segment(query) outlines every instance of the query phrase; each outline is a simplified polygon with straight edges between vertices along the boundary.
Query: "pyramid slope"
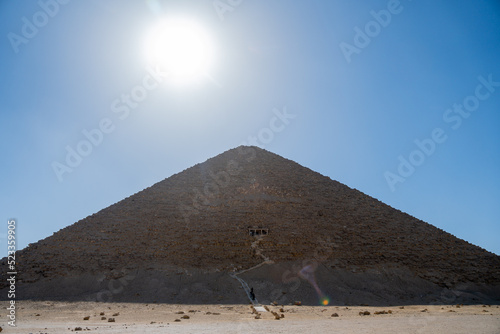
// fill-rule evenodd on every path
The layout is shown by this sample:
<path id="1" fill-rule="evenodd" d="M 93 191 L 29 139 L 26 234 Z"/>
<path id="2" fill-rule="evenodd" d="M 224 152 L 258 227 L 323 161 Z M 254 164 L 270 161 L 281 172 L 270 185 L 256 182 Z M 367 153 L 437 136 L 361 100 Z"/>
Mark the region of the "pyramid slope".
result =
<path id="1" fill-rule="evenodd" d="M 206 284 L 209 277 L 219 277 L 220 273 L 246 270 L 267 260 L 286 271 L 309 259 L 322 264 L 325 286 L 343 271 L 365 273 L 369 270 L 394 267 L 394 272 L 405 271 L 400 277 L 405 281 L 420 280 L 442 289 L 454 289 L 467 283 L 467 289 L 482 289 L 491 296 L 490 288 L 500 287 L 500 257 L 457 238 L 435 227 L 388 206 L 373 198 L 291 161 L 259 148 L 242 146 L 228 151 L 166 179 L 94 214 L 18 252 L 18 266 L 21 284 L 30 285 L 61 277 L 75 277 L 84 274 L 97 276 L 122 270 L 141 272 L 147 271 L 188 276 Z M 249 228 L 262 228 L 269 234 L 257 238 L 249 235 Z M 264 279 L 258 273 L 268 272 L 262 268 L 254 271 L 256 285 Z M 171 295 L 165 301 L 173 300 Z"/>

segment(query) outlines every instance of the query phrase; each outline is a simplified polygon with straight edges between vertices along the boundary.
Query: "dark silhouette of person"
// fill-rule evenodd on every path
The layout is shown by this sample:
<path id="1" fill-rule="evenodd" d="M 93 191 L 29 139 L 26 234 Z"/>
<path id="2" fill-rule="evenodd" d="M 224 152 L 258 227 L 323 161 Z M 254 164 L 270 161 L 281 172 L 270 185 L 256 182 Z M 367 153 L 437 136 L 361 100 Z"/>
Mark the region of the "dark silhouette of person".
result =
<path id="1" fill-rule="evenodd" d="M 255 301 L 255 296 L 253 287 L 252 287 L 250 292 L 250 296 L 253 302 L 254 299 Z"/>

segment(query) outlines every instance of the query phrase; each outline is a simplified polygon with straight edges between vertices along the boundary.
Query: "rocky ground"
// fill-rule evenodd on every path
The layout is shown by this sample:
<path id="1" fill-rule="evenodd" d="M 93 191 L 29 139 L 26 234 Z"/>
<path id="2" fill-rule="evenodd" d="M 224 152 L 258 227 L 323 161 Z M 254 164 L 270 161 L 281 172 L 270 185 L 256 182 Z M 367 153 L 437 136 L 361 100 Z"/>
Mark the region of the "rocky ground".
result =
<path id="1" fill-rule="evenodd" d="M 324 306 L 268 305 L 269 312 L 253 313 L 250 305 L 188 305 L 125 303 L 65 302 L 47 302 L 19 301 L 17 312 L 17 327 L 9 327 L 6 322 L 5 305 L 2 305 L 0 325 L 5 333 L 70 333 L 79 332 L 102 333 L 263 333 L 290 333 L 302 330 L 312 333 L 332 332 L 341 333 L 500 333 L 500 306 L 478 305 L 455 305 L 371 307 L 367 306 L 346 307 L 342 306 Z"/>

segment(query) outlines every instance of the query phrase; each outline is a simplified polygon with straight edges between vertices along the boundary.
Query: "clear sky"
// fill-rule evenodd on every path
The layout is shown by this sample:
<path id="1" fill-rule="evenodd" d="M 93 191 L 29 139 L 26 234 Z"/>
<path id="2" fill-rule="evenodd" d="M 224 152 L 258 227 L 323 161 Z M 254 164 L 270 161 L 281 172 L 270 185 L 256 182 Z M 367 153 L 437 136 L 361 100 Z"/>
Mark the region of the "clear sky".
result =
<path id="1" fill-rule="evenodd" d="M 6 250 L 7 219 L 18 219 L 18 248 L 22 248 L 178 172 L 243 143 L 253 143 L 339 181 L 485 249 L 500 255 L 500 2 L 492 0 L 458 1 L 408 0 L 352 1 L 228 0 L 204 1 L 42 0 L 38 1 L 0 1 L 0 127 L 0 209 L 4 227 L 0 234 L 0 248 Z M 212 61 L 195 80 L 181 84 L 169 75 L 159 75 L 145 49 L 152 30 L 160 21 L 175 17 L 188 18 L 204 31 L 212 47 Z M 87 154 L 80 159 L 67 156 L 72 149 Z M 208 60 L 208 51 L 191 52 Z"/>

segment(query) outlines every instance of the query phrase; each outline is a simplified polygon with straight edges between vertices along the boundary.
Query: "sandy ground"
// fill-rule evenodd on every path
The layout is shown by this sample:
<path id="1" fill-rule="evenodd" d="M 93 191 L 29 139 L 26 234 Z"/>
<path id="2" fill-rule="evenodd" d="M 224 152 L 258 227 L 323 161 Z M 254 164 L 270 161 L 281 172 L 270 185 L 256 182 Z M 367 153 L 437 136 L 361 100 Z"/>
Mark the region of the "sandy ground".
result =
<path id="1" fill-rule="evenodd" d="M 6 318 L 6 302 L 2 302 L 0 325 L 3 329 L 2 333 L 68 333 L 75 332 L 86 333 L 209 333 L 287 333 L 304 331 L 304 333 L 473 333 L 500 333 L 500 307 L 493 305 L 459 306 L 455 305 L 435 306 L 376 307 L 308 306 L 268 306 L 269 310 L 285 316 L 278 321 L 271 312 L 261 313 L 261 319 L 256 319 L 249 305 L 184 305 L 74 302 L 76 303 L 17 301 L 16 327 L 8 326 Z M 360 315 L 359 312 L 369 311 L 370 315 Z M 332 313 L 337 313 L 339 317 L 332 317 Z M 114 318 L 116 322 L 108 322 L 110 318 Z M 83 331 L 75 331 L 78 326 Z M 374 314 L 383 311 L 388 313 Z"/>

